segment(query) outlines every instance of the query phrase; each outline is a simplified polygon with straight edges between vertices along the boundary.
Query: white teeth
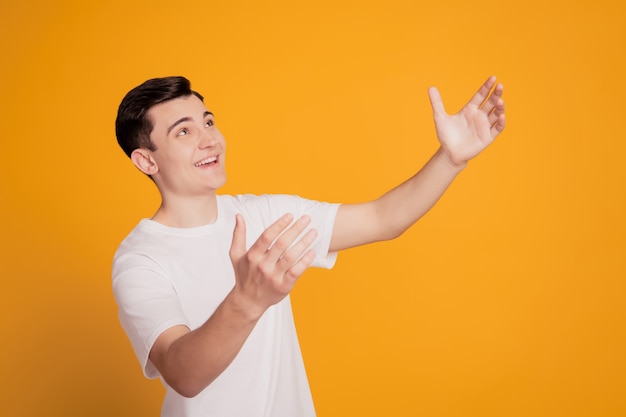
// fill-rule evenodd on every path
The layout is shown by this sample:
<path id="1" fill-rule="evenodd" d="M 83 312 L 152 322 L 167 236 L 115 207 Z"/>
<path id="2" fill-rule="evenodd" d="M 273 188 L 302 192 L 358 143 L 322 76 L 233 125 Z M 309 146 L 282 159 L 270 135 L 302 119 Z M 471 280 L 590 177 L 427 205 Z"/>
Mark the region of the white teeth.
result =
<path id="1" fill-rule="evenodd" d="M 205 159 L 201 161 L 196 163 L 195 166 L 197 167 L 208 164 L 217 160 L 217 157 L 213 156 L 215 157 L 210 157 Z"/>

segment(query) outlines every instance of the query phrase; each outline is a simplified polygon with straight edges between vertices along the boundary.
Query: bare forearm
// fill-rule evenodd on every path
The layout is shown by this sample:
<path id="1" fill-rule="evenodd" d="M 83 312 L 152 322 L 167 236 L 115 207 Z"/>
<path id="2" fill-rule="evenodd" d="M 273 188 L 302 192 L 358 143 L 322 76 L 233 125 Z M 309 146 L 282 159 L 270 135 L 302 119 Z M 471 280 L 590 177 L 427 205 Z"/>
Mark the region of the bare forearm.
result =
<path id="1" fill-rule="evenodd" d="M 235 276 L 235 286 L 207 321 L 199 328 L 190 332 L 186 327 L 176 326 L 165 331 L 157 339 L 151 351 L 150 358 L 168 384 L 183 396 L 193 397 L 214 381 L 234 360 L 258 321 L 268 308 L 283 300 L 289 293 L 298 278 L 314 260 L 315 252 L 309 248 L 316 237 L 316 231 L 312 229 L 302 235 L 310 220 L 309 216 L 303 216 L 292 223 L 294 215 L 286 214 L 268 227 L 247 251 L 245 243 L 246 235 L 245 221 L 241 215 L 237 215 L 233 238 L 229 255 L 233 264 Z"/>
<path id="2" fill-rule="evenodd" d="M 488 78 L 471 99 L 457 114 L 451 116 L 446 113 L 438 90 L 432 86 L 428 91 L 432 106 L 438 140 L 442 146 L 422 169 L 412 178 L 384 195 L 375 202 L 377 216 L 383 227 L 382 231 L 386 239 L 398 236 L 425 214 L 439 199 L 459 172 L 466 166 L 467 162 L 483 151 L 499 134 L 505 127 L 504 104 L 502 98 L 503 86 L 495 83 L 497 79 L 493 76 Z"/>
<path id="3" fill-rule="evenodd" d="M 341 205 L 338 211 L 334 226 L 330 247 L 330 251 L 337 251 L 378 241 L 392 239 L 399 236 L 431 209 L 454 179 L 466 164 L 456 165 L 451 162 L 443 151 L 439 149 L 417 174 L 375 200 L 366 203 Z"/>
<path id="4" fill-rule="evenodd" d="M 258 320 L 257 316 L 253 316 L 236 300 L 236 296 L 231 292 L 208 320 L 200 327 L 177 338 L 169 347 L 162 357 L 161 368 L 161 373 L 169 385 L 182 395 L 188 397 L 195 396 L 215 380 L 232 362 L 240 350 Z"/>
<path id="5" fill-rule="evenodd" d="M 442 149 L 440 148 L 431 158 L 418 173 L 403 183 L 386 193 L 375 201 L 376 209 L 381 227 L 381 233 L 385 234 L 384 239 L 391 239 L 400 235 L 416 222 L 433 207 L 456 177 L 464 168 L 467 164 L 457 165 L 452 163 Z"/>

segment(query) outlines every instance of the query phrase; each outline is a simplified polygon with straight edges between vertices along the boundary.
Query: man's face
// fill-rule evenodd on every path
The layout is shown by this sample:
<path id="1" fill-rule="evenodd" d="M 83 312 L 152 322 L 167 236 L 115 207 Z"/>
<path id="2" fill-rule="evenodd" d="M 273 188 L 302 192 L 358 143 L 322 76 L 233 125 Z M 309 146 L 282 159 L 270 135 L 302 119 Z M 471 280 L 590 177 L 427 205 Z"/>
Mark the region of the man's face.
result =
<path id="1" fill-rule="evenodd" d="M 171 100 L 154 106 L 146 113 L 154 126 L 150 137 L 157 149 L 151 153 L 159 171 L 152 175 L 162 194 L 173 194 L 179 196 L 206 195 L 207 191 L 214 191 L 224 185 L 226 178 L 224 166 L 225 160 L 225 140 L 215 124 L 214 117 L 199 98 L 192 95 Z"/>

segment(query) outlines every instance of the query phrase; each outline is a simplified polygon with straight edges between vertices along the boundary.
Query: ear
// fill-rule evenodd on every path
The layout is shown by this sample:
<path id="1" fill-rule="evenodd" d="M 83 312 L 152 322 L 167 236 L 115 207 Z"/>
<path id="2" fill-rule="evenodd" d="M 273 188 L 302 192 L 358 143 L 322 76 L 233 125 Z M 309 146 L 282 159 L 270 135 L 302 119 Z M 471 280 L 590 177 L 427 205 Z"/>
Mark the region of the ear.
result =
<path id="1" fill-rule="evenodd" d="M 131 159 L 135 166 L 142 172 L 147 175 L 151 176 L 155 174 L 159 171 L 158 166 L 152 156 L 150 152 L 144 149 L 139 148 L 134 150 L 131 155 Z"/>

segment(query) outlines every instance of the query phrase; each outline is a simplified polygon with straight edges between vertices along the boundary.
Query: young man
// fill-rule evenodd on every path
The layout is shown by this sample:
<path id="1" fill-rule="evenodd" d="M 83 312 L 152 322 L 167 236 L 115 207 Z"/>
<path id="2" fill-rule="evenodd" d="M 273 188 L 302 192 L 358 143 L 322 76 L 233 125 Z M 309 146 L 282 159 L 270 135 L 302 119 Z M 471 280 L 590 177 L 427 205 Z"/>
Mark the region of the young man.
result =
<path id="1" fill-rule="evenodd" d="M 332 268 L 339 250 L 399 236 L 430 209 L 469 160 L 486 148 L 505 127 L 503 87 L 491 76 L 456 116 L 446 114 L 438 91 L 432 87 L 429 91 L 440 148 L 417 174 L 375 200 L 359 204 L 328 204 L 286 195 L 217 195 L 217 191 L 225 182 L 225 141 L 201 95 L 191 90 L 189 82 L 180 76 L 149 80 L 129 92 L 120 105 L 115 127 L 119 144 L 138 169 L 155 181 L 163 202 L 151 219 L 143 219 L 120 245 L 113 262 L 113 286 L 121 321 L 147 378 L 161 377 L 167 390 L 161 416 L 307 417 L 315 414 L 293 321 L 289 294 L 298 279 L 309 266 Z"/>

